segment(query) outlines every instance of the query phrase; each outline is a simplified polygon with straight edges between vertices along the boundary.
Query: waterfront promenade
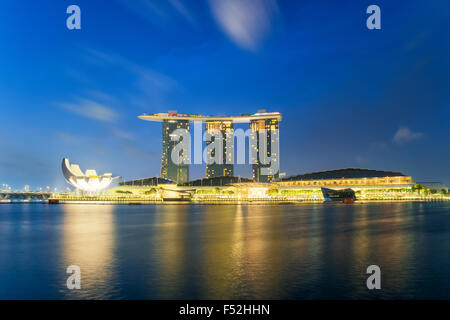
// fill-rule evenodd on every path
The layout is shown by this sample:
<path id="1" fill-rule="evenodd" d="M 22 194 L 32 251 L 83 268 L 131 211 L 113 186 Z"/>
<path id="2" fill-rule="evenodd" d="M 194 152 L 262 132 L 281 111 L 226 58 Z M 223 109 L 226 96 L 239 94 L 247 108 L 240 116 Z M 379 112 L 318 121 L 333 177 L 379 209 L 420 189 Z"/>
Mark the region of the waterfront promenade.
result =
<path id="1" fill-rule="evenodd" d="M 154 197 L 124 196 L 117 197 L 111 196 L 85 196 L 63 195 L 57 195 L 49 199 L 49 202 L 63 204 L 63 203 L 108 204 L 190 204 L 223 204 L 227 205 L 234 204 L 258 204 L 262 205 L 269 204 L 285 205 L 292 204 L 299 204 L 324 203 L 323 197 L 311 198 L 278 197 L 264 198 L 259 198 L 209 197 L 198 198 L 194 197 L 190 199 L 164 199 L 160 197 L 152 196 Z M 450 201 L 450 196 L 433 195 L 435 196 L 418 196 L 402 197 L 376 198 L 365 198 L 357 199 L 355 203 L 388 202 L 425 202 Z"/>

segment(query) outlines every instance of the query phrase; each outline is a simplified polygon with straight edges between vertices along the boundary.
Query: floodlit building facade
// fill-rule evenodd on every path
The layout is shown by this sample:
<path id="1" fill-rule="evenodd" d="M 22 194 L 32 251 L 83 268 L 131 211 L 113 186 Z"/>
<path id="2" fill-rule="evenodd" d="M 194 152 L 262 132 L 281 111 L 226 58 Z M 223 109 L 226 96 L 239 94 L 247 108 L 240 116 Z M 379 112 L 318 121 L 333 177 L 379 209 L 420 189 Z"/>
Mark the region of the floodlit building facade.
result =
<path id="1" fill-rule="evenodd" d="M 345 169 L 331 170 L 297 175 L 282 179 L 279 183 L 280 186 L 289 187 L 295 187 L 316 188 L 323 187 L 346 188 L 350 187 L 355 188 L 371 188 L 375 187 L 392 188 L 410 188 L 415 182 L 411 176 L 407 176 L 399 172 L 386 171 L 352 168 L 347 168 Z"/>
<path id="2" fill-rule="evenodd" d="M 341 201 L 340 197 L 330 197 L 330 194 L 347 195 L 353 200 L 361 201 L 388 200 L 450 199 L 450 196 L 438 192 L 432 193 L 427 193 L 416 187 L 416 181 L 411 177 L 398 172 L 351 168 L 341 169 L 302 174 L 281 179 L 270 183 L 256 182 L 252 179 L 243 178 L 231 176 L 206 178 L 188 182 L 180 185 L 171 184 L 159 178 L 149 178 L 141 180 L 123 182 L 119 188 L 127 188 L 122 190 L 130 191 L 135 196 L 140 194 L 144 197 L 158 198 L 162 199 L 175 197 L 166 194 L 164 190 L 169 190 L 180 193 L 184 201 L 201 201 L 225 202 L 256 201 L 321 202 L 330 198 Z M 433 185 L 437 188 L 443 185 Z"/>
<path id="3" fill-rule="evenodd" d="M 207 148 L 207 157 L 206 178 L 225 176 L 233 176 L 234 145 L 233 128 L 233 121 L 205 121 L 206 130 L 210 137 L 206 142 Z M 209 148 L 207 147 L 214 143 L 214 144 L 220 148 Z M 223 151 L 216 155 L 216 149 Z"/>
<path id="4" fill-rule="evenodd" d="M 207 178 L 226 176 L 233 176 L 234 172 L 233 166 L 234 160 L 234 139 L 228 139 L 234 132 L 234 123 L 250 123 L 250 143 L 253 147 L 251 160 L 253 165 L 253 177 L 256 182 L 270 182 L 278 179 L 280 167 L 278 123 L 282 118 L 280 112 L 267 112 L 263 109 L 254 114 L 245 114 L 238 116 L 204 116 L 196 114 L 178 114 L 175 110 L 165 113 L 145 114 L 138 117 L 143 120 L 162 122 L 163 138 L 163 147 L 161 165 L 161 178 L 169 179 L 179 184 L 183 184 L 189 180 L 189 164 L 174 164 L 170 155 L 179 141 L 174 141 L 173 131 L 177 129 L 189 129 L 190 122 L 204 122 L 208 133 L 214 136 L 217 133 L 221 133 L 222 137 L 220 142 L 213 137 L 207 142 L 207 146 L 213 144 L 224 146 L 220 154 L 216 154 L 213 148 L 207 149 L 207 160 L 218 159 L 219 161 L 207 164 L 206 173 Z M 253 151 L 261 149 L 266 150 L 269 162 L 264 161 L 258 154 L 255 155 Z M 264 138 L 260 138 L 260 134 L 266 133 L 261 129 L 268 129 Z M 183 155 L 188 162 L 189 155 Z"/>
<path id="5" fill-rule="evenodd" d="M 189 121 L 183 120 L 172 120 L 166 119 L 162 121 L 162 145 L 163 143 L 161 162 L 161 178 L 168 179 L 177 183 L 184 183 L 189 181 L 189 161 L 188 154 L 183 154 L 183 150 L 179 151 L 179 155 L 183 162 L 179 164 L 173 163 L 172 154 L 176 145 L 182 138 L 181 136 L 175 133 L 177 129 L 183 129 L 189 131 L 190 126 Z"/>
<path id="6" fill-rule="evenodd" d="M 107 173 L 100 175 L 97 174 L 96 170 L 88 169 L 84 174 L 80 169 L 79 165 L 75 164 L 70 164 L 69 159 L 64 158 L 62 162 L 62 168 L 63 174 L 67 182 L 78 190 L 86 193 L 90 193 L 95 194 L 103 191 L 107 189 L 112 185 L 114 181 L 120 180 L 120 177 L 113 177 L 112 173 Z"/>
<path id="7" fill-rule="evenodd" d="M 279 177 L 280 162 L 279 147 L 279 120 L 275 118 L 265 119 L 251 120 L 250 124 L 251 132 L 251 139 L 250 143 L 252 159 L 252 171 L 254 182 L 271 182 L 277 180 Z"/>

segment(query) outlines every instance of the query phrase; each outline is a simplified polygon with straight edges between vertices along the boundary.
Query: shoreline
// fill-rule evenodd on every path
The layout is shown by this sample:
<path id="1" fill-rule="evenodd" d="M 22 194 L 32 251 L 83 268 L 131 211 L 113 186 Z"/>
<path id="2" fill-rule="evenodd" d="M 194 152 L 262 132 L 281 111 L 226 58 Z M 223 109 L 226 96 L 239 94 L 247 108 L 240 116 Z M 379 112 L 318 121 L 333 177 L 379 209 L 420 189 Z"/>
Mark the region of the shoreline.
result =
<path id="1" fill-rule="evenodd" d="M 320 200 L 316 201 L 288 200 L 255 200 L 233 201 L 228 200 L 224 201 L 217 200 L 205 201 L 173 201 L 151 200 L 132 200 L 128 201 L 120 200 L 72 200 L 51 199 L 43 201 L 11 201 L 9 202 L 1 201 L 0 204 L 44 204 L 57 205 L 72 204 L 95 205 L 262 205 L 291 205 L 314 204 L 345 204 L 341 202 L 327 202 Z M 372 203 L 403 203 L 408 202 L 412 203 L 417 202 L 445 202 L 450 201 L 450 198 L 445 198 L 441 199 L 391 199 L 357 200 L 353 203 L 344 205 L 353 205 Z"/>

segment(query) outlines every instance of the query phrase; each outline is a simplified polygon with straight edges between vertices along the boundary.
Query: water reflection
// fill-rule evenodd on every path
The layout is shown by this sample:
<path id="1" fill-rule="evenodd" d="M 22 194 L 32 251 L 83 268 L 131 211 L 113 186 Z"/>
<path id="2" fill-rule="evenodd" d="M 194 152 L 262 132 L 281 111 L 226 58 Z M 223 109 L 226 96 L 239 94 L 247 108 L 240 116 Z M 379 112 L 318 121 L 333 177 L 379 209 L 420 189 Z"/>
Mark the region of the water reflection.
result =
<path id="1" fill-rule="evenodd" d="M 450 277 L 446 270 L 450 269 L 450 203 L 372 203 L 348 205 L 330 204 L 271 206 L 241 205 L 231 206 L 183 205 L 110 206 L 103 205 L 11 206 L 0 212 L 0 254 L 10 259 L 0 259 L 0 298 L 49 298 L 210 299 L 283 299 L 428 298 L 449 298 Z M 380 265 L 382 273 L 382 291 L 370 291 L 366 289 L 367 267 L 373 264 Z M 82 274 L 82 290 L 71 290 L 66 289 L 66 267 L 74 264 L 80 266 Z"/>
<path id="2" fill-rule="evenodd" d="M 368 266 L 380 263 L 377 261 L 370 261 L 370 255 L 371 247 L 369 231 L 368 229 L 369 223 L 368 217 L 369 213 L 367 204 L 361 204 L 358 208 L 359 214 L 355 215 L 352 220 L 351 227 L 354 231 L 351 241 L 351 253 L 352 259 L 351 268 L 351 272 L 355 273 L 360 276 L 354 277 L 350 277 L 352 281 L 351 285 L 354 289 L 353 297 L 357 298 L 358 295 L 363 295 L 367 293 L 367 288 L 366 288 L 360 284 L 365 283 L 367 276 L 366 271 Z"/>
<path id="3" fill-rule="evenodd" d="M 62 254 L 63 265 L 61 270 L 65 270 L 69 265 L 76 265 L 80 267 L 82 279 L 82 289 L 69 291 L 65 288 L 60 291 L 71 297 L 82 298 L 106 298 L 111 294 L 114 272 L 114 247 L 115 245 L 114 206 L 106 205 L 100 205 L 96 206 L 88 205 L 63 205 L 64 217 L 62 228 L 63 239 Z M 65 280 L 69 275 L 65 275 L 63 278 L 65 285 Z"/>
<path id="4" fill-rule="evenodd" d="M 416 247 L 414 234 L 410 232 L 412 226 L 414 212 L 409 209 L 411 204 L 397 203 L 393 203 L 387 208 L 381 205 L 378 207 L 370 207 L 370 214 L 373 219 L 379 218 L 376 224 L 376 228 L 372 228 L 370 246 L 370 258 L 367 263 L 379 265 L 383 273 L 383 285 L 391 289 L 389 293 L 391 297 L 402 295 L 405 298 L 411 298 L 410 293 L 408 290 L 409 281 L 413 274 L 415 259 L 415 255 L 413 251 Z"/>
<path id="5" fill-rule="evenodd" d="M 173 299 L 180 298 L 186 286 L 185 280 L 188 274 L 186 268 L 189 257 L 189 247 L 187 243 L 188 209 L 187 205 L 167 205 L 165 206 L 156 206 L 155 226 L 148 232 L 152 232 L 155 236 L 150 238 L 150 246 L 153 253 L 152 258 L 155 259 L 155 272 L 157 272 L 158 292 L 162 298 L 171 298 Z M 152 286 L 156 285 L 150 281 L 147 285 Z"/>

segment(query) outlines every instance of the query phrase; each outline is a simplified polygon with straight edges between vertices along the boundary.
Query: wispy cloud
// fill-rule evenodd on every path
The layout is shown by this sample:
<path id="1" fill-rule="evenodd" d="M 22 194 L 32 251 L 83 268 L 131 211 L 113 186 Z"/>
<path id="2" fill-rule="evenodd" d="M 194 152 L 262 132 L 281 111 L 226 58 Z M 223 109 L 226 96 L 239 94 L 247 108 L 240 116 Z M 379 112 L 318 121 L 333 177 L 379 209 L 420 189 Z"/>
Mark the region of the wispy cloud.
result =
<path id="1" fill-rule="evenodd" d="M 407 127 L 400 127 L 395 134 L 393 138 L 393 141 L 398 144 L 405 144 L 423 137 L 423 133 L 418 132 L 414 132 Z"/>
<path id="2" fill-rule="evenodd" d="M 235 43 L 242 48 L 249 50 L 256 50 L 266 35 L 270 32 L 274 18 L 278 13 L 278 8 L 276 0 L 209 0 L 211 9 L 216 21 L 223 30 L 231 39 Z"/>
<path id="3" fill-rule="evenodd" d="M 84 117 L 96 120 L 107 122 L 114 122 L 118 119 L 118 114 L 112 109 L 98 102 L 88 99 L 80 98 L 74 103 L 61 103 L 60 106 L 65 109 L 69 111 Z"/>
<path id="4" fill-rule="evenodd" d="M 81 142 L 81 141 L 80 137 L 66 132 L 60 131 L 59 131 L 55 133 L 55 136 L 60 139 L 59 140 L 65 144 L 71 145 L 80 144 Z"/>
<path id="5" fill-rule="evenodd" d="M 158 5 L 150 0 L 136 0 L 132 1 L 126 0 L 119 0 L 117 1 L 132 12 L 143 17 L 147 19 L 151 22 L 154 22 L 154 17 L 166 18 L 166 13 Z"/>
<path id="6" fill-rule="evenodd" d="M 126 140 L 132 140 L 134 137 L 134 135 L 130 132 L 120 129 L 113 129 L 113 132 L 116 137 Z"/>
<path id="7" fill-rule="evenodd" d="M 167 91 L 172 88 L 176 87 L 176 81 L 169 77 L 155 71 L 137 66 L 133 66 L 132 68 L 134 72 L 138 75 L 138 83 L 141 90 L 145 91 L 149 90 L 153 91 L 156 90 Z"/>
<path id="8" fill-rule="evenodd" d="M 93 49 L 87 49 L 88 54 L 86 58 L 92 63 L 102 65 L 113 65 L 127 72 L 131 77 L 132 81 L 136 86 L 139 91 L 138 93 L 133 93 L 131 98 L 128 100 L 140 107 L 152 105 L 164 105 L 163 101 L 169 91 L 179 86 L 178 83 L 170 77 L 152 69 L 144 67 L 120 56 Z"/>
<path id="9" fill-rule="evenodd" d="M 192 24 L 196 23 L 195 22 L 190 12 L 181 0 L 157 1 L 157 2 L 150 0 L 117 0 L 120 4 L 126 8 L 131 12 L 145 19 L 152 24 L 161 25 L 171 20 L 175 17 L 174 13 L 177 13 L 183 17 L 187 21 Z"/>
<path id="10" fill-rule="evenodd" d="M 188 21 L 191 23 L 194 23 L 194 20 L 190 12 L 184 4 L 179 0 L 169 0 L 169 2 L 176 11 Z"/>

